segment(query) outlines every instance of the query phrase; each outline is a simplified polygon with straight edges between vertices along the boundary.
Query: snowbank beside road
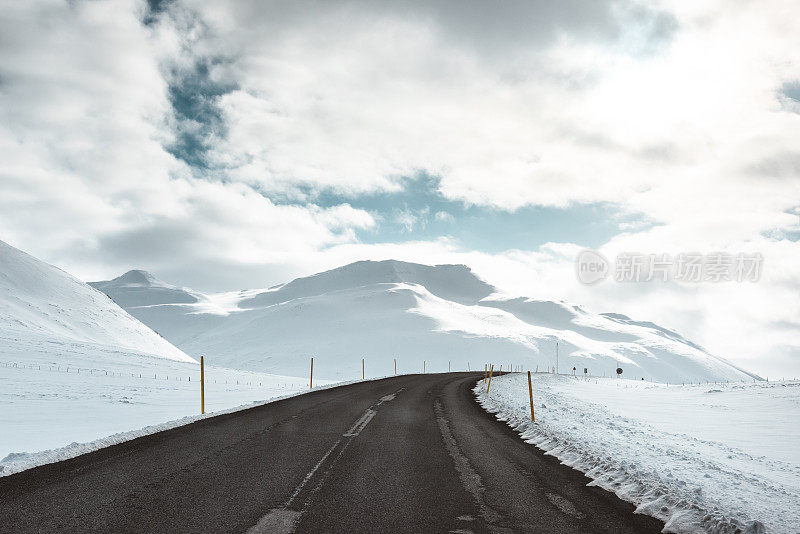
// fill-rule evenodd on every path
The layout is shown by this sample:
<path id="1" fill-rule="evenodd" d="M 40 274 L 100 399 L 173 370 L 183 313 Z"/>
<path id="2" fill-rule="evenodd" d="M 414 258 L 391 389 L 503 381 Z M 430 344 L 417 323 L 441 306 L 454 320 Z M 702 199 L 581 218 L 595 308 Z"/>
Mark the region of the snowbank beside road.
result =
<path id="1" fill-rule="evenodd" d="M 488 396 L 481 382 L 475 389 L 480 404 L 521 433 L 521 437 L 567 464 L 584 472 L 598 485 L 637 505 L 637 511 L 664 519 L 667 531 L 683 533 L 706 532 L 800 532 L 800 456 L 800 383 L 793 382 L 676 386 L 624 380 L 534 374 L 535 425 L 530 422 L 527 375 L 516 374 L 493 378 Z"/>

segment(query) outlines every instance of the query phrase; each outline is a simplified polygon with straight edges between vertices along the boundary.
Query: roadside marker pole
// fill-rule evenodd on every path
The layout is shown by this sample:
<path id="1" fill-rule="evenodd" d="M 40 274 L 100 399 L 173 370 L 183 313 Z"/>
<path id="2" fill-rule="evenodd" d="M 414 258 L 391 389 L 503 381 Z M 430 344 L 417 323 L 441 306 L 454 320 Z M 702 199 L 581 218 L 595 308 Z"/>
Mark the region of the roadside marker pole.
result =
<path id="1" fill-rule="evenodd" d="M 310 376 L 310 389 L 314 388 L 313 387 L 313 367 L 314 361 L 313 357 L 311 357 Z"/>
<path id="2" fill-rule="evenodd" d="M 201 414 L 205 414 L 204 405 L 204 386 L 205 382 L 204 373 L 204 358 L 205 357 L 201 356 L 201 375 L 200 379 L 201 385 Z"/>
<path id="3" fill-rule="evenodd" d="M 448 363 L 448 374 L 451 370 L 451 365 L 449 360 Z"/>
<path id="4" fill-rule="evenodd" d="M 535 422 L 534 409 L 533 399 L 532 388 L 531 374 L 529 370 L 528 372 L 529 394 L 530 403 L 531 415 L 532 422 Z"/>
<path id="5" fill-rule="evenodd" d="M 397 375 L 396 364 L 396 357 L 394 360 L 394 374 Z"/>
<path id="6" fill-rule="evenodd" d="M 487 385 L 486 393 L 488 394 L 491 383 L 492 376 L 493 370 L 493 364 L 490 368 L 489 373 L 489 377 Z"/>
<path id="7" fill-rule="evenodd" d="M 427 361 L 423 360 L 423 374 L 426 374 L 426 362 Z"/>
<path id="8" fill-rule="evenodd" d="M 362 380 L 365 380 L 365 365 L 363 357 L 362 360 Z"/>

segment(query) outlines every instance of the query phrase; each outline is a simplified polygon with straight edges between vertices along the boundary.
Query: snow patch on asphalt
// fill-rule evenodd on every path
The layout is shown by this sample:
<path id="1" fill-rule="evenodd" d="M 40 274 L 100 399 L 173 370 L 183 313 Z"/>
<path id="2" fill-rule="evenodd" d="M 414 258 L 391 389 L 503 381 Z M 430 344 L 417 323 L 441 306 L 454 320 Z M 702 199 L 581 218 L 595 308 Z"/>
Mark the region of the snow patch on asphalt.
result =
<path id="1" fill-rule="evenodd" d="M 530 422 L 527 375 L 517 374 L 493 378 L 488 395 L 483 380 L 474 388 L 479 404 L 520 433 L 522 438 L 569 466 L 585 472 L 592 482 L 637 506 L 636 512 L 654 516 L 665 521 L 665 532 L 686 533 L 779 533 L 800 532 L 800 519 L 797 508 L 800 498 L 800 425 L 800 383 L 793 382 L 675 386 L 638 381 L 533 374 L 536 424 Z"/>

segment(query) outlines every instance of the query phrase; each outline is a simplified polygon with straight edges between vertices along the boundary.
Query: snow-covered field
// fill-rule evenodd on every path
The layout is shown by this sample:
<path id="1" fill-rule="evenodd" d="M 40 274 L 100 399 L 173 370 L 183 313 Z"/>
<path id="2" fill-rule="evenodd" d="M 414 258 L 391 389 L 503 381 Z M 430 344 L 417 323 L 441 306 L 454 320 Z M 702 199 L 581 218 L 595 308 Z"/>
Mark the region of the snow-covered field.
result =
<path id="1" fill-rule="evenodd" d="M 738 532 L 760 532 L 762 523 L 768 533 L 800 533 L 800 382 L 754 382 L 673 386 L 640 381 L 533 374 L 536 424 L 530 422 L 527 375 L 522 373 L 493 378 L 488 396 L 482 381 L 475 389 L 480 404 L 521 433 L 522 438 L 560 459 L 564 463 L 587 473 L 594 483 L 637 505 L 637 511 L 662 518 L 671 532 Z"/>
<path id="2" fill-rule="evenodd" d="M 0 241 L 0 475 L 65 458 L 161 429 L 191 421 L 200 411 L 199 366 L 196 361 L 123 310 L 105 295 L 68 274 Z M 218 360 L 206 358 L 207 367 L 206 382 L 206 412 L 215 412 L 308 390 L 308 379 L 221 368 Z M 308 357 L 295 368 L 308 370 Z"/>
<path id="3" fill-rule="evenodd" d="M 112 353 L 108 347 L 66 343 L 54 348 L 30 342 L 26 345 L 3 340 L 0 344 L 0 476 L 38 465 L 66 458 L 162 429 L 190 422 L 200 414 L 200 365 L 132 353 Z M 289 377 L 206 366 L 205 413 L 217 412 L 252 403 L 308 391 L 308 378 Z M 315 387 L 330 383 L 315 380 Z"/>
<path id="4" fill-rule="evenodd" d="M 480 368 L 487 354 L 504 354 L 510 364 L 552 368 L 557 342 L 562 365 L 601 374 L 624 366 L 626 375 L 663 381 L 730 380 L 746 382 L 683 386 L 610 379 L 585 379 L 541 374 L 536 376 L 537 424 L 528 422 L 527 383 L 522 374 L 495 378 L 490 395 L 478 394 L 486 409 L 498 412 L 529 441 L 589 474 L 600 485 L 637 504 L 639 511 L 666 519 L 670 531 L 734 532 L 737 526 L 759 532 L 759 520 L 774 532 L 800 532 L 797 512 L 800 501 L 800 386 L 796 383 L 766 383 L 669 330 L 614 314 L 594 314 L 567 303 L 503 297 L 463 266 L 428 266 L 398 262 L 361 262 L 264 290 L 208 295 L 163 283 L 146 273 L 134 270 L 112 281 L 93 284 L 111 298 L 58 269 L 0 242 L 0 476 L 54 461 L 198 419 L 200 408 L 198 357 L 207 357 L 206 412 L 214 413 L 307 391 L 309 356 L 315 356 L 315 376 L 338 382 L 360 378 L 363 357 L 368 377 L 393 374 L 396 359 L 398 372 L 461 370 Z"/>

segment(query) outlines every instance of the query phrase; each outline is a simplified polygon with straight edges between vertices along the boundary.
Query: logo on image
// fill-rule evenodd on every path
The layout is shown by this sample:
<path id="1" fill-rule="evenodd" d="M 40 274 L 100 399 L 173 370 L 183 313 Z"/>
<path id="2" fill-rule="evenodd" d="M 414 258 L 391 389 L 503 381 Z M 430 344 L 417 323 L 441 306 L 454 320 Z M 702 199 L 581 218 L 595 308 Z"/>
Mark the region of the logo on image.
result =
<path id="1" fill-rule="evenodd" d="M 583 250 L 578 255 L 576 259 L 576 267 L 578 280 L 582 283 L 589 285 L 597 283 L 603 280 L 608 276 L 610 269 L 610 265 L 607 259 L 598 252 L 591 250 Z"/>

